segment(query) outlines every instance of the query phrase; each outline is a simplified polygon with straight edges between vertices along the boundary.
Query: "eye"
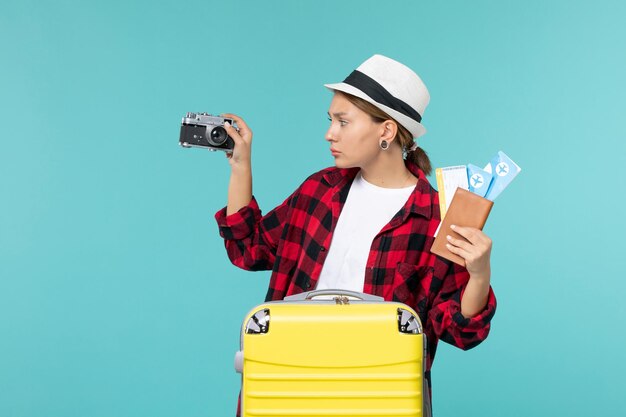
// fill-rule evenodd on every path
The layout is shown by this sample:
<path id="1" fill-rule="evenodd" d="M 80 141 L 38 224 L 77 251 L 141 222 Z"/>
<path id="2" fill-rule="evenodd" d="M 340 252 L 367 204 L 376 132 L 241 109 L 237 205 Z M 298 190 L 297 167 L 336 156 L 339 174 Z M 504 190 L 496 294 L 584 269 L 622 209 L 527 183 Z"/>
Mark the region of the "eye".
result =
<path id="1" fill-rule="evenodd" d="M 342 125 L 342 127 L 347 125 L 348 123 L 348 121 L 340 119 L 338 120 L 340 125 L 341 127 Z M 328 117 L 327 119 L 332 123 L 332 118 Z"/>

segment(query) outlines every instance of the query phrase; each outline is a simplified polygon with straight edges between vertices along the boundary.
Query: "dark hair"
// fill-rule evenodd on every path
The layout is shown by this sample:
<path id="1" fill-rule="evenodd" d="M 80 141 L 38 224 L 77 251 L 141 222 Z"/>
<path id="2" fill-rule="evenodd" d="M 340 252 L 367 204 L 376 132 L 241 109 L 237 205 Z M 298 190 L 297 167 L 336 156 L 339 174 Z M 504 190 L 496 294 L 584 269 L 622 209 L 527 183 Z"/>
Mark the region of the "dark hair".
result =
<path id="1" fill-rule="evenodd" d="M 394 142 L 398 142 L 406 156 L 406 158 L 413 162 L 423 171 L 425 175 L 429 175 L 432 171 L 431 163 L 427 154 L 421 147 L 417 147 L 414 151 L 408 151 L 414 142 L 412 134 L 406 128 L 396 121 L 398 129 Z M 336 94 L 340 94 L 347 99 L 358 108 L 368 114 L 374 122 L 381 123 L 388 119 L 395 120 L 382 110 L 370 103 L 358 97 L 339 91 L 335 91 Z"/>

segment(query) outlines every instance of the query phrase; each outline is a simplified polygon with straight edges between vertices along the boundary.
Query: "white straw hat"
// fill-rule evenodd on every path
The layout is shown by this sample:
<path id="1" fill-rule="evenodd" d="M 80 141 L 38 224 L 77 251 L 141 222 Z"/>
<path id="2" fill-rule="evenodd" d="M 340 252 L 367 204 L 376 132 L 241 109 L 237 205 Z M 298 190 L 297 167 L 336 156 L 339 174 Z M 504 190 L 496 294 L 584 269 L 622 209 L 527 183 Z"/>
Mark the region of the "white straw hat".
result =
<path id="1" fill-rule="evenodd" d="M 324 84 L 327 88 L 347 93 L 360 98 L 372 104 L 385 112 L 409 131 L 415 139 L 427 132 L 421 122 L 423 114 L 430 100 L 429 92 L 420 77 L 408 67 L 390 58 L 377 54 L 365 61 L 342 82 L 333 84 Z"/>

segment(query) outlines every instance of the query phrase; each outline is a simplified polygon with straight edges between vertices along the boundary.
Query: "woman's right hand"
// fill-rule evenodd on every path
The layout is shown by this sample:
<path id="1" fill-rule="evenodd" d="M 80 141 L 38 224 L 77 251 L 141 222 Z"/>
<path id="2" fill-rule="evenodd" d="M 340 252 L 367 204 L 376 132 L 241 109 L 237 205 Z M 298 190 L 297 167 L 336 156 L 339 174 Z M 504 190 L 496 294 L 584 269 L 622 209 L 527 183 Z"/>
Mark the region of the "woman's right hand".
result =
<path id="1" fill-rule="evenodd" d="M 220 116 L 230 118 L 238 125 L 238 130 L 231 126 L 225 124 L 224 128 L 235 144 L 232 152 L 225 152 L 231 166 L 231 173 L 229 185 L 227 211 L 227 215 L 235 213 L 250 203 L 252 196 L 251 148 L 252 132 L 242 118 L 234 114 L 226 113 Z"/>
<path id="2" fill-rule="evenodd" d="M 251 165 L 251 145 L 253 133 L 242 118 L 234 114 L 228 113 L 223 113 L 222 117 L 230 118 L 237 124 L 238 130 L 231 126 L 225 123 L 224 127 L 229 136 L 233 139 L 235 145 L 232 152 L 226 152 L 226 156 L 229 160 L 232 169 L 237 169 L 241 168 L 246 169 L 250 169 Z"/>

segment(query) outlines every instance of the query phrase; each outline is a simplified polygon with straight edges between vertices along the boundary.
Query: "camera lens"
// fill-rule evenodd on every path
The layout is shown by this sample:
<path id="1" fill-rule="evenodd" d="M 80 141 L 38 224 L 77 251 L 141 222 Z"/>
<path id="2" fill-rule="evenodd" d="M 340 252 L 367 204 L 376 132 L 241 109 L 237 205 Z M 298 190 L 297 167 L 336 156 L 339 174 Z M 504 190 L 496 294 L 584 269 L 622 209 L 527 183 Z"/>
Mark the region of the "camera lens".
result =
<path id="1" fill-rule="evenodd" d="M 228 137 L 227 133 L 223 127 L 219 126 L 214 128 L 213 128 L 210 134 L 208 139 L 211 144 L 215 146 L 217 146 L 221 145 L 226 141 Z"/>

